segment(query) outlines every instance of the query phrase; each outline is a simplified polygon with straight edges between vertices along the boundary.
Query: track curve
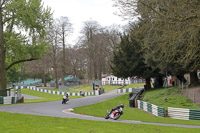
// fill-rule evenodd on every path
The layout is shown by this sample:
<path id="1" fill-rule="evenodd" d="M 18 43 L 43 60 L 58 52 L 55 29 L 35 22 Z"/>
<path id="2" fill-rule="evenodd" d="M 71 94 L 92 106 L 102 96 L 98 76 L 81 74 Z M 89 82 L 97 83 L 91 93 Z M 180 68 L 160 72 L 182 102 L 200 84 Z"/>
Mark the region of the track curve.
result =
<path id="1" fill-rule="evenodd" d="M 178 127 L 195 128 L 200 128 L 200 126 L 188 125 L 169 124 L 161 123 L 156 123 L 146 122 L 127 120 L 122 120 L 122 119 L 115 121 L 117 120 L 107 120 L 103 118 L 91 116 L 77 114 L 70 112 L 70 108 L 71 109 L 75 107 L 78 107 L 92 104 L 107 100 L 118 96 L 122 95 L 124 94 L 119 94 L 118 95 L 117 90 L 113 90 L 98 96 L 92 96 L 74 99 L 70 99 L 70 100 L 71 101 L 66 104 L 61 104 L 61 100 L 59 101 L 55 101 L 39 103 L 24 104 L 20 104 L 5 106 L 0 106 L 0 111 L 5 112 L 15 113 L 28 114 L 46 116 L 58 117 L 67 118 L 72 118 L 88 120 L 100 121 L 104 121 L 117 122 L 124 123 L 143 124 L 155 125 L 170 126 Z"/>

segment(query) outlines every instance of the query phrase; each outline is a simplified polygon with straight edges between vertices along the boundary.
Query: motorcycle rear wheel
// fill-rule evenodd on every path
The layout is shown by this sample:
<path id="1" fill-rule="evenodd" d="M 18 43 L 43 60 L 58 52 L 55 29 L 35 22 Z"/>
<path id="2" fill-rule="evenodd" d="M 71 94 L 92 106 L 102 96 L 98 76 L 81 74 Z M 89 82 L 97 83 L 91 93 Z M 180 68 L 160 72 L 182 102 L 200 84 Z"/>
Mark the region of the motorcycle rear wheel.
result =
<path id="1" fill-rule="evenodd" d="M 116 114 L 113 119 L 114 120 L 120 119 L 118 118 L 122 115 L 119 114 Z"/>

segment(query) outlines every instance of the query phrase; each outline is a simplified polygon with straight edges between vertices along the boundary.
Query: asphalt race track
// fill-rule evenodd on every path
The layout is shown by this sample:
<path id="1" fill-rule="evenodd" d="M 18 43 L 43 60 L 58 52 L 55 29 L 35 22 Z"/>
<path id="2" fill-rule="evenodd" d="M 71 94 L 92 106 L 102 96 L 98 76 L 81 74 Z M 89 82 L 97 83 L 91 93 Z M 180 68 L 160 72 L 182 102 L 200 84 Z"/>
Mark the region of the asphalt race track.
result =
<path id="1" fill-rule="evenodd" d="M 70 108 L 71 109 L 75 107 L 83 106 L 92 104 L 107 100 L 124 94 L 117 94 L 117 90 L 113 90 L 99 96 L 91 96 L 80 98 L 74 99 L 70 99 L 70 101 L 66 104 L 61 104 L 61 100 L 59 101 L 46 102 L 40 103 L 20 104 L 4 106 L 0 106 L 0 111 L 14 113 L 28 114 L 46 116 L 58 117 L 69 118 L 74 118 L 87 120 L 102 121 L 119 122 L 124 123 L 143 124 L 157 125 L 168 126 L 182 127 L 193 128 L 200 128 L 200 126 L 186 125 L 171 124 L 157 123 L 146 122 L 127 120 L 121 120 L 123 119 L 115 120 L 107 120 L 103 118 L 90 116 L 85 115 L 77 114 L 70 112 Z"/>

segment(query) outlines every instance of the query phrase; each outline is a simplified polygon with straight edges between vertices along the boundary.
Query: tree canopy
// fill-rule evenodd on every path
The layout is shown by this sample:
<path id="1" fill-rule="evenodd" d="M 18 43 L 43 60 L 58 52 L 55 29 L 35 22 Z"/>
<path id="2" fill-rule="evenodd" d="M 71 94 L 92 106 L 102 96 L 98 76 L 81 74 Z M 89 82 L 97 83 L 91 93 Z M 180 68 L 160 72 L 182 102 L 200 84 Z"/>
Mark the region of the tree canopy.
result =
<path id="1" fill-rule="evenodd" d="M 192 0 L 194 1 L 186 0 L 172 0 L 168 1 L 162 0 L 148 0 L 150 1 L 142 0 L 115 0 L 115 5 L 119 7 L 121 15 L 133 21 L 133 18 L 138 17 L 137 21 L 138 27 L 134 29 L 134 35 L 139 42 L 143 49 L 144 62 L 149 66 L 154 69 L 159 69 L 161 74 L 168 72 L 174 75 L 189 73 L 194 76 L 195 79 L 197 79 L 196 73 L 200 66 L 200 54 L 199 29 L 200 23 L 199 14 L 200 4 L 199 0 Z"/>
<path id="2" fill-rule="evenodd" d="M 6 72 L 13 66 L 22 62 L 24 62 L 39 59 L 44 52 L 46 47 L 46 43 L 44 39 L 46 27 L 49 25 L 52 19 L 52 15 L 50 9 L 44 7 L 41 0 L 0 0 L 1 5 L 0 6 L 0 68 L 1 90 L 6 90 Z M 7 95 L 4 93 L 0 93 L 0 95 Z"/>

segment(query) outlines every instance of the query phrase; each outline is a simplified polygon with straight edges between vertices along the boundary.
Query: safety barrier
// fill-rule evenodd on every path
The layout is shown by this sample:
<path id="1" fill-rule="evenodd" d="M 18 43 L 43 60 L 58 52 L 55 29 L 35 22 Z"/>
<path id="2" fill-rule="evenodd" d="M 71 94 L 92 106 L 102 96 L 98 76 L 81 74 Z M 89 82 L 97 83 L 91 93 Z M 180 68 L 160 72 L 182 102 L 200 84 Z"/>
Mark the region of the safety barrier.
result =
<path id="1" fill-rule="evenodd" d="M 134 88 L 131 90 L 130 88 L 125 90 L 129 91 L 133 91 L 129 93 L 129 107 L 137 107 L 137 101 L 140 97 L 144 91 L 144 87 L 137 87 L 139 88 Z"/>
<path id="2" fill-rule="evenodd" d="M 32 90 L 46 93 L 58 95 L 64 95 L 68 94 L 70 96 L 82 96 L 80 95 L 82 94 L 78 93 L 73 92 L 75 93 L 69 92 L 63 92 L 50 90 L 37 88 L 36 86 L 16 86 L 16 88 L 22 88 L 20 89 L 26 88 Z M 99 95 L 99 93 L 96 89 L 94 92 L 81 92 L 86 96 Z M 104 89 L 102 89 L 101 93 L 105 92 L 104 91 Z"/>
<path id="3" fill-rule="evenodd" d="M 132 88 L 120 89 L 121 88 L 117 89 L 117 93 L 122 93 L 135 92 L 136 89 L 138 91 L 139 89 L 139 91 L 144 89 L 144 87 L 139 87 L 135 88 Z"/>
<path id="4" fill-rule="evenodd" d="M 135 88 L 128 88 L 124 89 L 117 89 L 117 93 L 121 93 L 134 92 Z"/>
<path id="5" fill-rule="evenodd" d="M 177 108 L 168 107 L 168 116 L 171 118 L 177 119 L 190 120 L 200 120 L 200 110 L 191 109 Z"/>
<path id="6" fill-rule="evenodd" d="M 143 110 L 152 114 L 156 116 L 163 117 L 167 116 L 165 114 L 165 109 L 162 107 L 157 106 L 153 104 L 139 100 L 137 100 L 138 108 L 139 109 Z"/>
<path id="7" fill-rule="evenodd" d="M 6 97 L 0 96 L 0 104 L 9 104 L 22 103 L 24 102 L 24 97 L 18 98 L 20 97 L 12 97 L 8 96 Z"/>

